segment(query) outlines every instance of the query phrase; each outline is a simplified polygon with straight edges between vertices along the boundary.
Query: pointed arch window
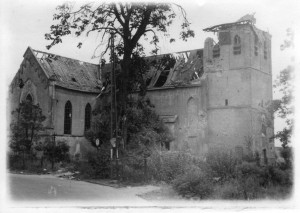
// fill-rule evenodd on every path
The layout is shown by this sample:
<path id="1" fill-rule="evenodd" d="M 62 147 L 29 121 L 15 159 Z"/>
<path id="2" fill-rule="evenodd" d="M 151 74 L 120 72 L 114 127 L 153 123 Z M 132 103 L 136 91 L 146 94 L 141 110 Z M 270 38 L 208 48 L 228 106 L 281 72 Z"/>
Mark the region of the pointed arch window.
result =
<path id="1" fill-rule="evenodd" d="M 239 36 L 237 34 L 234 38 L 234 42 L 233 51 L 234 55 L 238 55 L 241 54 L 241 40 Z"/>
<path id="2" fill-rule="evenodd" d="M 267 43 L 268 42 L 264 41 L 264 59 L 267 59 L 268 58 L 267 54 L 268 55 L 267 47 Z"/>
<path id="3" fill-rule="evenodd" d="M 91 125 L 91 110 L 92 112 L 91 107 L 91 105 L 88 103 L 85 108 L 85 125 L 84 130 L 86 130 L 90 129 Z"/>
<path id="4" fill-rule="evenodd" d="M 216 44 L 213 48 L 213 58 L 217 58 L 220 57 L 220 48 L 219 44 Z"/>
<path id="5" fill-rule="evenodd" d="M 66 105 L 65 103 L 65 108 L 64 123 L 64 134 L 71 134 L 72 120 L 72 105 L 70 101 L 67 101 Z"/>
<path id="6" fill-rule="evenodd" d="M 33 103 L 33 99 L 31 95 L 29 93 L 26 97 L 26 101 L 30 103 Z"/>

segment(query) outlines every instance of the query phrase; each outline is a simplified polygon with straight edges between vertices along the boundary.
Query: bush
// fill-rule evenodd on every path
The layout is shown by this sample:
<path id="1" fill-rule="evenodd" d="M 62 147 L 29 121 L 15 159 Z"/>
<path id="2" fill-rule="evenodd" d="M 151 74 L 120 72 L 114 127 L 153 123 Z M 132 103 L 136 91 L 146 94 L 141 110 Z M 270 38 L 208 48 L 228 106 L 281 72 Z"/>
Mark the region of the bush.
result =
<path id="1" fill-rule="evenodd" d="M 99 151 L 95 152 L 89 152 L 87 155 L 87 163 L 89 165 L 85 168 L 81 168 L 81 173 L 87 173 L 86 177 L 93 178 L 109 178 L 110 174 L 110 153 L 109 149 L 103 148 L 102 147 Z"/>
<path id="2" fill-rule="evenodd" d="M 219 178 L 223 181 L 230 179 L 235 177 L 235 171 L 238 161 L 236 157 L 228 151 L 223 151 L 222 152 L 220 148 L 216 148 L 210 150 L 207 155 L 207 161 L 206 159 L 207 164 L 211 170 L 213 176 Z"/>
<path id="3" fill-rule="evenodd" d="M 212 197 L 219 199 L 244 199 L 244 195 L 243 192 L 240 187 L 240 184 L 237 179 L 232 179 L 220 184 L 216 184 L 215 187 L 214 192 L 214 196 Z"/>
<path id="4" fill-rule="evenodd" d="M 211 178 L 198 167 L 194 167 L 185 173 L 177 177 L 173 182 L 173 187 L 177 193 L 184 197 L 197 197 L 201 199 L 209 198 L 213 191 L 213 187 L 212 183 Z"/>
<path id="5" fill-rule="evenodd" d="M 262 197 L 262 196 L 264 189 L 263 187 L 267 187 L 269 185 L 270 181 L 270 175 L 267 168 L 259 167 L 256 163 L 242 162 L 241 164 L 237 166 L 237 180 L 239 184 L 240 188 L 243 193 L 244 197 L 244 199 L 256 199 Z"/>
<path id="6" fill-rule="evenodd" d="M 272 166 L 268 166 L 265 171 L 266 174 L 267 172 L 268 181 L 270 184 L 277 185 L 287 186 L 291 186 L 293 181 L 293 175 L 292 170 L 282 170 L 276 167 Z"/>
<path id="7" fill-rule="evenodd" d="M 197 164 L 199 160 L 195 157 L 189 154 L 184 152 L 172 151 L 163 151 L 161 152 L 157 151 L 153 151 L 151 155 L 148 159 L 148 168 L 150 177 L 155 180 L 160 181 L 164 181 L 169 183 L 173 181 L 177 176 L 182 174 L 192 166 Z"/>
<path id="8" fill-rule="evenodd" d="M 69 151 L 69 147 L 70 148 L 65 141 L 59 141 L 56 143 L 48 138 L 47 139 L 43 147 L 44 153 L 45 158 L 51 162 L 52 166 L 52 171 L 54 168 L 54 164 L 63 161 L 68 161 L 69 159 L 69 154 L 68 156 Z"/>
<path id="9" fill-rule="evenodd" d="M 292 164 L 293 156 L 292 149 L 290 147 L 286 147 L 282 149 L 280 153 L 285 162 L 282 166 L 282 169 L 290 169 L 292 168 Z"/>
<path id="10" fill-rule="evenodd" d="M 141 182 L 145 180 L 145 175 L 143 170 L 141 169 L 135 169 L 132 167 L 125 164 L 123 168 L 123 180 L 125 181 L 136 182 L 134 183 L 139 182 Z"/>

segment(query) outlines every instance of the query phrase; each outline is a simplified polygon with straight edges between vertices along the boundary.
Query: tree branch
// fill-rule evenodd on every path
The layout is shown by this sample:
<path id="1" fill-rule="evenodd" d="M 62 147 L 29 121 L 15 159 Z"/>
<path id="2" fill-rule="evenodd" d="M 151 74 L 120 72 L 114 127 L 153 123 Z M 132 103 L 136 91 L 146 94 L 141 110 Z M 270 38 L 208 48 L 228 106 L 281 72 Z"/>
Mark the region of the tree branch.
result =
<path id="1" fill-rule="evenodd" d="M 149 22 L 150 16 L 152 12 L 153 9 L 152 6 L 147 6 L 146 9 L 144 18 L 143 18 L 141 23 L 132 39 L 132 41 L 131 39 L 133 45 L 135 45 L 139 39 L 144 33 L 147 26 Z"/>
<path id="2" fill-rule="evenodd" d="M 124 23 L 120 16 L 120 15 L 116 7 L 116 5 L 114 2 L 113 7 L 114 13 L 116 17 L 120 24 L 124 27 Z M 122 6 L 121 9 L 122 11 Z"/>
<path id="3" fill-rule="evenodd" d="M 88 36 L 90 32 L 98 30 L 110 30 L 114 31 L 121 36 L 123 35 L 115 28 L 113 27 L 100 27 L 98 28 L 97 28 L 90 30 L 87 32 L 87 36 Z"/>

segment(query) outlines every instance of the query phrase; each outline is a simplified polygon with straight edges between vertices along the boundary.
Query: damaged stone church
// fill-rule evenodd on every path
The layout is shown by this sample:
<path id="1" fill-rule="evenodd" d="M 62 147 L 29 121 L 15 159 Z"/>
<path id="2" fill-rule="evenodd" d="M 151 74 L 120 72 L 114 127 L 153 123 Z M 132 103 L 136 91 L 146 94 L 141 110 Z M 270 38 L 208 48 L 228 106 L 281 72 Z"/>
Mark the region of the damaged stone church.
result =
<path id="1" fill-rule="evenodd" d="M 188 149 L 196 155 L 204 155 L 210 147 L 221 146 L 228 148 L 240 155 L 246 152 L 246 142 L 250 146 L 253 152 L 258 152 L 265 163 L 275 160 L 274 140 L 272 138 L 274 130 L 273 118 L 268 109 L 272 100 L 271 34 L 255 28 L 255 21 L 249 18 L 240 20 L 236 22 L 218 25 L 204 29 L 204 31 L 217 33 L 217 41 L 207 38 L 202 49 L 198 49 L 171 54 L 167 54 L 170 58 L 174 59 L 172 64 L 151 67 L 148 73 L 147 86 L 147 96 L 155 106 L 156 111 L 169 129 L 174 138 L 170 145 L 170 150 L 177 150 Z M 71 147 L 70 154 L 85 153 L 92 147 L 84 137 L 84 131 L 91 127 L 92 108 L 96 98 L 101 92 L 104 70 L 98 65 L 80 61 L 28 48 L 24 55 L 24 59 L 10 86 L 9 96 L 10 102 L 10 110 L 14 110 L 23 100 L 29 100 L 36 104 L 39 104 L 47 118 L 44 123 L 46 130 L 45 134 L 52 135 L 58 140 L 65 139 Z M 150 61 L 159 60 L 166 55 L 146 57 Z M 105 69 L 110 69 L 107 65 Z"/>

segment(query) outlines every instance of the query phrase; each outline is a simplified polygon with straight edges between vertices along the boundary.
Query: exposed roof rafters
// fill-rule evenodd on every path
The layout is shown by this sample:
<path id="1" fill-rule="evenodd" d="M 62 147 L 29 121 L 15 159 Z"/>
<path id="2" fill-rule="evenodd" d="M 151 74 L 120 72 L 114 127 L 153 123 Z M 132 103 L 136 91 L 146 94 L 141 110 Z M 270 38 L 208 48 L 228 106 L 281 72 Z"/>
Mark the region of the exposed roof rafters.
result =
<path id="1" fill-rule="evenodd" d="M 217 25 L 207 28 L 203 29 L 203 31 L 208 32 L 217 32 L 221 30 L 225 30 L 233 26 L 244 25 L 253 25 L 253 22 L 250 20 L 242 20 L 244 21 L 240 21 L 231 23 L 227 23 L 219 25 Z"/>

